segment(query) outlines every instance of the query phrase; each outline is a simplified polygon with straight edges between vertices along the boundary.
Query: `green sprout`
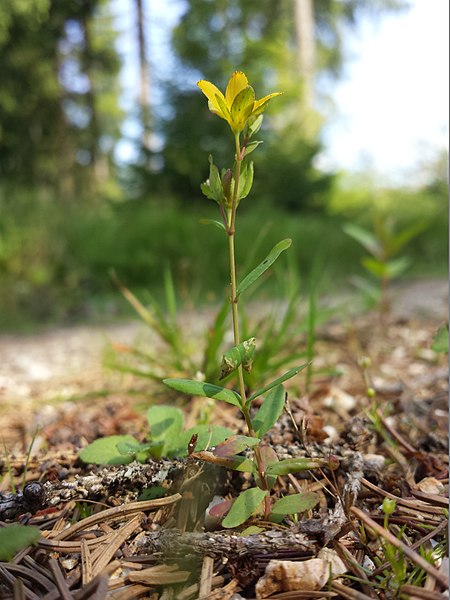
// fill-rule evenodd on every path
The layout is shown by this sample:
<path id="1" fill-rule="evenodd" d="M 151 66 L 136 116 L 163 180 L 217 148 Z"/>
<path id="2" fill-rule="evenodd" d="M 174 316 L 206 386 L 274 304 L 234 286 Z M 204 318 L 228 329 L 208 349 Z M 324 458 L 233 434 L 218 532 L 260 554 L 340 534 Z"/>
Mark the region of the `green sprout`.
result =
<path id="1" fill-rule="evenodd" d="M 376 214 L 373 218 L 373 230 L 371 231 L 353 223 L 348 223 L 343 226 L 344 232 L 358 242 L 369 254 L 362 259 L 362 264 L 369 275 L 369 279 L 355 277 L 354 282 L 365 294 L 371 306 L 376 304 L 381 314 L 390 312 L 390 305 L 388 294 L 388 289 L 391 281 L 402 275 L 410 266 L 412 262 L 409 257 L 401 253 L 405 245 L 427 228 L 428 224 L 424 222 L 416 223 L 398 231 L 395 222 L 392 218 L 385 218 Z"/>

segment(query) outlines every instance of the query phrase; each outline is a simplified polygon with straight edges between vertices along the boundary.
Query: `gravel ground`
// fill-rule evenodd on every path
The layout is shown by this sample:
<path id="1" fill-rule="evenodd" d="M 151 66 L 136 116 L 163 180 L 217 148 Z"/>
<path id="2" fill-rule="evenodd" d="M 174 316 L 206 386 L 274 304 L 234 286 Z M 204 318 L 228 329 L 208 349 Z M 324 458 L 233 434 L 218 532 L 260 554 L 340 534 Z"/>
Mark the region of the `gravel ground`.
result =
<path id="1" fill-rule="evenodd" d="M 130 344 L 137 339 L 147 339 L 152 342 L 148 329 L 138 321 L 100 326 L 77 326 L 55 329 L 35 335 L 0 335 L 0 406 L 14 405 L 15 402 L 46 400 L 57 397 L 68 397 L 87 390 L 94 381 L 97 390 L 102 388 L 111 377 L 111 373 L 105 372 L 102 366 L 102 354 L 108 340 L 118 343 Z M 448 320 L 448 282 L 444 280 L 430 279 L 398 284 L 392 291 L 392 312 L 395 317 L 422 319 L 440 324 Z M 210 319 L 212 312 L 202 313 L 188 313 L 183 316 L 183 323 L 189 326 L 200 325 Z M 350 295 L 347 300 L 343 297 L 344 304 L 350 305 Z"/>

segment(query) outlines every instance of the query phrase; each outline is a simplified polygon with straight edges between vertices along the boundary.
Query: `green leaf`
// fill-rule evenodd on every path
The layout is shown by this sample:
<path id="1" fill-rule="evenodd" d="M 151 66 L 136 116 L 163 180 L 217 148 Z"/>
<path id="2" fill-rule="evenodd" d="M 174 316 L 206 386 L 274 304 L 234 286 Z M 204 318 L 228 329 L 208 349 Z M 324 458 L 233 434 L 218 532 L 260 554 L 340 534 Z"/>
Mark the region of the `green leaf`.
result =
<path id="1" fill-rule="evenodd" d="M 226 528 L 231 528 L 236 527 L 247 521 L 248 518 L 256 512 L 264 499 L 269 492 L 256 487 L 241 492 L 234 502 L 229 512 L 223 521 L 222 526 Z"/>
<path id="2" fill-rule="evenodd" d="M 191 439 L 194 434 L 198 436 L 195 449 L 197 451 L 202 451 L 207 448 L 212 447 L 218 444 L 234 434 L 234 431 L 228 428 L 220 426 L 201 424 L 203 425 L 197 425 L 185 431 L 175 440 L 174 439 L 169 453 L 171 457 L 181 457 L 187 455 L 187 447 Z"/>
<path id="3" fill-rule="evenodd" d="M 343 231 L 358 242 L 371 254 L 376 257 L 380 257 L 382 250 L 380 244 L 375 235 L 368 231 L 352 223 L 348 223 L 343 225 Z"/>
<path id="4" fill-rule="evenodd" d="M 163 441 L 166 448 L 168 440 L 178 437 L 183 429 L 183 423 L 184 419 L 182 411 L 176 407 L 161 405 L 157 405 L 149 408 L 147 412 L 147 421 L 150 428 L 150 435 L 153 442 Z"/>
<path id="5" fill-rule="evenodd" d="M 234 435 L 217 445 L 210 451 L 216 456 L 225 457 L 234 455 L 239 453 L 248 448 L 252 447 L 256 445 L 260 442 L 260 439 L 254 437 L 250 437 L 242 435 Z"/>
<path id="6" fill-rule="evenodd" d="M 225 225 L 221 222 L 217 220 L 204 218 L 199 220 L 200 224 L 211 225 L 213 225 L 220 229 L 224 231 L 226 231 Z"/>
<path id="7" fill-rule="evenodd" d="M 367 256 L 360 261 L 367 271 L 376 277 L 381 278 L 388 275 L 386 262 L 374 258 Z"/>
<path id="8" fill-rule="evenodd" d="M 248 164 L 244 161 L 240 176 L 238 190 L 238 201 L 248 196 L 251 190 L 253 184 L 254 170 L 253 161 Z"/>
<path id="9" fill-rule="evenodd" d="M 288 238 L 281 241 L 275 245 L 264 260 L 243 279 L 237 288 L 237 295 L 239 295 L 243 292 L 262 275 L 265 271 L 269 269 L 282 252 L 289 248 L 293 241 Z"/>
<path id="10" fill-rule="evenodd" d="M 284 374 L 270 383 L 256 391 L 250 395 L 247 401 L 248 406 L 254 399 L 275 387 L 280 384 L 295 376 L 306 367 L 307 367 L 308 363 L 304 363 L 304 364 L 289 370 Z"/>
<path id="11" fill-rule="evenodd" d="M 259 131 L 262 125 L 263 120 L 264 116 L 265 115 L 261 114 L 256 117 L 251 117 L 248 122 L 247 125 L 247 133 L 249 138 L 251 137 Z"/>
<path id="12" fill-rule="evenodd" d="M 209 177 L 207 181 L 201 184 L 201 191 L 207 198 L 216 201 L 219 205 L 223 200 L 224 196 L 222 184 L 218 168 L 214 165 L 212 156 L 210 154 L 209 158 L 210 168 Z"/>
<path id="13" fill-rule="evenodd" d="M 115 435 L 98 439 L 82 449 L 79 455 L 81 460 L 86 463 L 101 464 L 127 464 L 133 461 L 133 457 L 128 455 L 124 455 L 120 453 L 117 447 L 119 443 L 127 443 L 135 445 L 139 445 L 139 442 L 132 435 Z"/>
<path id="14" fill-rule="evenodd" d="M 40 536 L 40 531 L 37 527 L 13 524 L 0 528 L 0 561 L 8 561 L 12 559 L 18 551 L 30 546 L 38 543 Z"/>
<path id="15" fill-rule="evenodd" d="M 271 510 L 271 514 L 276 515 L 290 515 L 304 512 L 313 508 L 319 501 L 319 495 L 313 492 L 306 492 L 304 493 L 294 494 L 286 496 L 276 501 Z"/>
<path id="16" fill-rule="evenodd" d="M 248 527 L 241 531 L 239 535 L 242 536 L 256 535 L 264 531 L 264 529 L 265 528 L 253 525 Z"/>
<path id="17" fill-rule="evenodd" d="M 256 339 L 253 337 L 233 347 L 223 354 L 221 364 L 220 379 L 223 379 L 235 370 L 241 365 L 247 372 L 251 371 L 256 345 Z"/>
<path id="18" fill-rule="evenodd" d="M 333 468 L 333 464 L 330 465 L 330 459 L 318 458 L 293 458 L 279 461 L 279 462 L 269 464 L 266 469 L 266 475 L 274 475 L 281 476 L 305 470 L 309 470 L 319 468 Z"/>
<path id="19" fill-rule="evenodd" d="M 201 382 L 193 380 L 175 378 L 163 379 L 163 383 L 170 388 L 183 393 L 196 396 L 201 396 L 224 401 L 241 408 L 242 402 L 241 397 L 237 392 L 209 383 Z"/>
<path id="20" fill-rule="evenodd" d="M 391 236 L 391 238 L 388 243 L 390 255 L 394 255 L 405 245 L 412 239 L 421 233 L 430 226 L 428 222 L 419 222 L 413 224 L 410 226 Z"/>
<path id="21" fill-rule="evenodd" d="M 391 278 L 399 277 L 401 275 L 412 265 L 412 261 L 409 257 L 403 256 L 396 259 L 387 262 L 386 267 L 387 275 Z"/>
<path id="22" fill-rule="evenodd" d="M 449 349 L 449 330 L 448 325 L 443 325 L 445 326 L 440 327 L 434 336 L 433 341 L 431 347 L 435 352 L 442 353 L 448 353 Z"/>
<path id="23" fill-rule="evenodd" d="M 140 462 L 144 462 L 137 458 L 138 454 L 160 458 L 162 455 L 164 444 L 163 442 L 148 442 L 144 444 L 131 444 L 128 442 L 119 442 L 116 447 L 120 454 L 127 454 L 135 458 Z"/>
<path id="24" fill-rule="evenodd" d="M 156 485 L 151 487 L 142 489 L 142 492 L 138 498 L 138 501 L 146 501 L 164 497 L 168 494 L 168 489 L 163 487 L 164 486 Z"/>
<path id="25" fill-rule="evenodd" d="M 248 156 L 251 153 L 257 148 L 257 146 L 263 143 L 262 141 L 256 141 L 255 139 L 255 141 L 248 143 L 245 150 L 244 155 L 244 157 Z"/>
<path id="26" fill-rule="evenodd" d="M 271 429 L 278 419 L 282 412 L 284 407 L 285 393 L 283 386 L 280 384 L 270 390 L 265 397 L 263 402 L 252 420 L 253 427 L 256 435 L 260 438 Z"/>

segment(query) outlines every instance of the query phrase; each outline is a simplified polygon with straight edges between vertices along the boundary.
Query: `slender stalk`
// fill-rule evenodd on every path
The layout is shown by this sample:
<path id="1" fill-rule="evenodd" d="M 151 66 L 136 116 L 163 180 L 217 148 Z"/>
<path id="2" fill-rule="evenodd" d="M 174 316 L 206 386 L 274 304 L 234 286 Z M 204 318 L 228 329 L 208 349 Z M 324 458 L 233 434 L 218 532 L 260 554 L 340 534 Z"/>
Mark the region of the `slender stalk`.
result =
<path id="1" fill-rule="evenodd" d="M 229 244 L 229 256 L 231 288 L 231 297 L 230 299 L 233 325 L 234 343 L 236 347 L 240 342 L 238 303 L 236 271 L 235 254 L 235 229 L 236 213 L 238 201 L 238 192 L 242 161 L 239 134 L 235 134 L 236 169 L 235 172 L 235 183 L 233 193 L 231 213 L 229 225 L 227 229 Z M 247 402 L 244 377 L 242 365 L 240 365 L 237 370 L 238 374 L 239 389 L 242 400 L 241 411 L 244 417 L 248 431 L 248 434 L 252 437 L 256 437 L 253 427 Z M 264 472 L 264 467 L 262 458 L 259 447 L 255 446 L 255 456 L 262 488 L 268 491 L 268 487 Z M 265 517 L 268 518 L 270 513 L 270 498 L 268 493 L 265 498 Z"/>
<path id="2" fill-rule="evenodd" d="M 241 156 L 239 134 L 235 134 L 236 169 L 235 172 L 235 183 L 233 193 L 230 221 L 228 229 L 229 249 L 230 276 L 231 284 L 231 297 L 230 299 L 233 325 L 234 343 L 236 347 L 240 342 L 237 287 L 235 255 L 235 228 L 236 212 L 238 201 L 238 191 L 242 161 Z M 246 406 L 246 395 L 245 384 L 242 365 L 238 366 L 238 373 L 239 389 L 242 400 L 242 405 L 241 409 L 244 416 L 250 436 L 255 436 L 253 429 L 248 409 Z"/>

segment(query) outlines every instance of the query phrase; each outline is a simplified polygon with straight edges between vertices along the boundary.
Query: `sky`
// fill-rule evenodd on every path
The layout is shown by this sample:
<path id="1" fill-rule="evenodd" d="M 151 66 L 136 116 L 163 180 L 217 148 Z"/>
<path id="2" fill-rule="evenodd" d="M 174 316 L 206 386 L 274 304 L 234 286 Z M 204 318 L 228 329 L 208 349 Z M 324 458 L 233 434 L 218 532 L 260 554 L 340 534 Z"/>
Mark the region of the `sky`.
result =
<path id="1" fill-rule="evenodd" d="M 410 0 L 411 9 L 393 14 L 385 14 L 377 19 L 364 17 L 354 32 L 347 32 L 345 41 L 347 61 L 343 77 L 329 86 L 330 101 L 327 105 L 326 124 L 323 130 L 324 151 L 318 160 L 320 168 L 356 172 L 370 172 L 378 176 L 381 181 L 399 184 L 419 182 L 420 169 L 448 147 L 449 67 L 449 0 Z M 168 2 L 149 2 L 147 10 L 151 10 L 150 26 L 151 56 L 159 53 L 165 58 L 155 64 L 156 76 L 164 78 L 171 70 L 169 46 L 169 30 L 177 21 L 182 4 L 179 0 Z M 123 78 L 128 93 L 124 98 L 125 105 L 131 106 L 136 88 L 135 41 L 127 32 L 133 31 L 130 0 L 114 0 L 119 27 L 124 31 L 119 44 L 119 49 L 126 60 Z M 133 152 L 131 144 L 122 143 L 119 157 L 126 159 Z M 128 122 L 127 135 L 133 135 L 133 122 Z"/>
<path id="2" fill-rule="evenodd" d="M 395 15 L 385 15 L 378 23 L 365 19 L 356 33 L 347 40 L 350 57 L 345 76 L 333 89 L 334 115 L 325 130 L 324 138 L 327 148 L 323 158 L 323 165 L 354 171 L 369 169 L 394 182 L 404 182 L 415 179 L 419 167 L 434 158 L 439 150 L 448 148 L 449 72 L 449 0 L 414 0 L 411 10 Z"/>

